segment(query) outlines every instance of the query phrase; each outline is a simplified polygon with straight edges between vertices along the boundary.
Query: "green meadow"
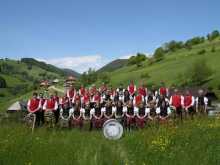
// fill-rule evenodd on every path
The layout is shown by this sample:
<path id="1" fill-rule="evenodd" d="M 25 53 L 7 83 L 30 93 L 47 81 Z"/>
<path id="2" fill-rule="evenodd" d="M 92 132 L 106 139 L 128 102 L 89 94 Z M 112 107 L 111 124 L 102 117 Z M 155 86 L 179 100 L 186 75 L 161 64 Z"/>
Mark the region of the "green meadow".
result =
<path id="1" fill-rule="evenodd" d="M 163 164 L 168 165 L 172 164 L 181 165 L 216 165 L 220 164 L 220 119 L 198 118 L 192 121 L 187 119 L 184 123 L 164 125 L 149 125 L 142 130 L 132 130 L 131 132 L 125 131 L 123 136 L 120 140 L 114 141 L 110 141 L 104 138 L 101 130 L 97 130 L 89 132 L 86 128 L 82 130 L 75 129 L 45 128 L 37 128 L 32 135 L 30 129 L 20 123 L 10 122 L 2 122 L 0 130 L 0 164 L 19 165 L 49 165 L 67 165 L 71 164 L 90 165 L 136 165 Z"/>

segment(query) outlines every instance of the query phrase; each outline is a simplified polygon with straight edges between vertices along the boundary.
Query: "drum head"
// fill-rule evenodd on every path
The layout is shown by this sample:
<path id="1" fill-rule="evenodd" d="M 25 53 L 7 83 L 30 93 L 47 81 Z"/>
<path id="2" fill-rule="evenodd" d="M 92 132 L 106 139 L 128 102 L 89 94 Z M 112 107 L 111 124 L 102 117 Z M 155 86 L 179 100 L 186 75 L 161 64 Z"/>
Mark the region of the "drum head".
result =
<path id="1" fill-rule="evenodd" d="M 106 138 L 112 140 L 116 140 L 121 138 L 123 134 L 123 128 L 121 124 L 116 120 L 115 119 L 112 119 L 108 120 L 104 123 L 103 128 L 103 133 Z"/>

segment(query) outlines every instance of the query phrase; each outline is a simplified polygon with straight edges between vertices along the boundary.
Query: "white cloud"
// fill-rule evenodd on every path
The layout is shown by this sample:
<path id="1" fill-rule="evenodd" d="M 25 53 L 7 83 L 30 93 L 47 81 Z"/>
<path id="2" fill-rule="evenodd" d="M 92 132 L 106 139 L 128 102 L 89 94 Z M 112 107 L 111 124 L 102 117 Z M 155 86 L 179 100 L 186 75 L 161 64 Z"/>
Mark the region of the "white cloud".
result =
<path id="1" fill-rule="evenodd" d="M 128 59 L 132 56 L 135 56 L 132 54 L 128 55 L 125 55 L 118 58 L 120 59 Z"/>
<path id="2" fill-rule="evenodd" d="M 39 61 L 43 61 L 49 64 L 51 64 L 61 68 L 67 68 L 72 69 L 76 71 L 81 73 L 88 70 L 89 68 L 98 69 L 107 64 L 108 60 L 104 58 L 100 55 L 90 55 L 86 56 L 82 56 L 68 57 L 63 57 L 48 59 L 38 59 Z"/>
<path id="3" fill-rule="evenodd" d="M 119 57 L 119 59 L 128 59 L 132 56 L 136 56 L 136 54 L 130 54 L 126 55 Z M 150 56 L 150 53 L 144 53 L 146 52 L 142 53 L 146 55 L 146 56 Z"/>

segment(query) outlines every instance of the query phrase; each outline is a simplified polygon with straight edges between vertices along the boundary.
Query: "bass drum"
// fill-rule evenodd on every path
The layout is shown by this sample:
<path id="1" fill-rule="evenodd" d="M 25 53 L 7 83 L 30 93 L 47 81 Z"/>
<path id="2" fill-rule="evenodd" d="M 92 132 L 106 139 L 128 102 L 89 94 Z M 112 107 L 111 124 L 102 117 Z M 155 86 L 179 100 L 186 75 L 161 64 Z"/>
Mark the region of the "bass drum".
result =
<path id="1" fill-rule="evenodd" d="M 123 126 L 115 119 L 110 119 L 106 121 L 103 125 L 103 133 L 105 137 L 106 138 L 112 140 L 117 140 L 121 138 L 123 134 Z"/>

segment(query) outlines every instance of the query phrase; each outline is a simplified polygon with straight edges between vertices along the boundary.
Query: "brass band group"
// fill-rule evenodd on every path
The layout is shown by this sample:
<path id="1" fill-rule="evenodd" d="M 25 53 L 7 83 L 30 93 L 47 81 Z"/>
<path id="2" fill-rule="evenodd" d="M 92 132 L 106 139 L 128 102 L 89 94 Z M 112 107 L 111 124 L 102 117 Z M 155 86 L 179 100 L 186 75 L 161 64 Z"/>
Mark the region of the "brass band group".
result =
<path id="1" fill-rule="evenodd" d="M 165 123 L 169 120 L 174 119 L 182 121 L 185 118 L 193 118 L 195 114 L 206 115 L 208 100 L 204 95 L 204 90 L 199 90 L 197 96 L 193 96 L 189 90 L 182 92 L 176 89 L 171 94 L 167 87 L 163 84 L 157 90 L 153 88 L 149 91 L 142 83 L 137 87 L 132 80 L 126 88 L 122 84 L 115 88 L 110 87 L 103 83 L 99 88 L 94 85 L 89 88 L 82 86 L 78 90 L 71 86 L 66 90 L 65 95 L 60 96 L 55 92 L 48 97 L 44 97 L 42 93 L 33 93 L 33 97 L 29 99 L 27 106 L 29 113 L 36 115 L 36 125 L 38 126 L 51 122 L 55 124 L 67 123 L 68 127 L 72 128 L 76 127 L 81 129 L 88 122 L 90 126 L 89 130 L 102 128 L 104 121 L 111 119 L 116 119 L 126 128 L 130 130 L 132 127 L 139 128 L 143 128 L 149 124 L 147 123 L 154 123 L 154 121 L 158 121 L 158 123 Z"/>

